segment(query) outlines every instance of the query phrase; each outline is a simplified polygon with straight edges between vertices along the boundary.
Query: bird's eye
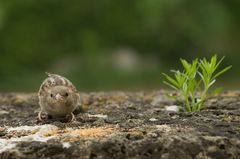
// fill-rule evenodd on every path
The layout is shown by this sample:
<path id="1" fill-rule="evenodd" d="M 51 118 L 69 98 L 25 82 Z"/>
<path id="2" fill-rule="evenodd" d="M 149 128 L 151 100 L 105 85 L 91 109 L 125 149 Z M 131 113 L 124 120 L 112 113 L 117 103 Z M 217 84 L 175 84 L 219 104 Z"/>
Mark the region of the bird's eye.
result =
<path id="1" fill-rule="evenodd" d="M 67 93 L 65 93 L 66 98 L 69 94 Z"/>
<path id="2" fill-rule="evenodd" d="M 53 97 L 53 94 L 50 94 L 50 97 Z"/>

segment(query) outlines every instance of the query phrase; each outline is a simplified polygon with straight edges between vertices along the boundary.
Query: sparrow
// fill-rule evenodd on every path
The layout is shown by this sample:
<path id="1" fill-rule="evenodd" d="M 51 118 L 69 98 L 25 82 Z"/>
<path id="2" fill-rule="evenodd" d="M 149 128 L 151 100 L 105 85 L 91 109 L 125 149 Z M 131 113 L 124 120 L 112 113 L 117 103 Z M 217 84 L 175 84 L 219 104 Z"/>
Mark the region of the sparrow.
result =
<path id="1" fill-rule="evenodd" d="M 69 115 L 71 116 L 71 121 L 75 120 L 75 116 L 72 112 L 75 110 L 79 103 L 80 97 L 80 96 L 75 86 L 66 78 L 62 76 L 55 74 L 53 74 L 46 72 L 47 76 L 48 76 L 43 82 L 41 85 L 38 93 L 39 103 L 41 109 L 39 113 L 38 114 L 38 118 L 41 122 L 42 120 L 42 113 L 44 112 L 49 117 L 57 117 L 55 118 L 61 117 L 65 117 Z"/>

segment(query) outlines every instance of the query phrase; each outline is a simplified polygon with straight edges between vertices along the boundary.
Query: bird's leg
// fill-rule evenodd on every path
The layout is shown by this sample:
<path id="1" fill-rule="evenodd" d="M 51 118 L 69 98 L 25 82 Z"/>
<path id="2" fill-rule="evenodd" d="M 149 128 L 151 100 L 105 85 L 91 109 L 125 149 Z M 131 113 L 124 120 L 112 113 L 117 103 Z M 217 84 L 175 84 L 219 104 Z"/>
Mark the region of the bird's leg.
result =
<path id="1" fill-rule="evenodd" d="M 76 119 L 74 114 L 72 112 L 71 114 L 71 118 L 70 122 L 77 120 Z"/>
<path id="2" fill-rule="evenodd" d="M 42 116 L 41 118 L 42 112 L 41 110 L 38 114 L 38 117 L 39 121 L 42 121 Z"/>

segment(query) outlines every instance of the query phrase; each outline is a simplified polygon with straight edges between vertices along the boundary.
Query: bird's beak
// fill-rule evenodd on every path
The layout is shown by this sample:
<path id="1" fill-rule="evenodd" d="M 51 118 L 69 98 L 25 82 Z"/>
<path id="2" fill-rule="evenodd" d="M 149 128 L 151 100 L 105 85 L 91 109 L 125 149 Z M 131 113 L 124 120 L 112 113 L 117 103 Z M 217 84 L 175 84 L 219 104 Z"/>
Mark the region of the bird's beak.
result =
<path id="1" fill-rule="evenodd" d="M 58 93 L 55 97 L 57 101 L 62 101 L 63 99 L 63 97 L 59 94 Z"/>

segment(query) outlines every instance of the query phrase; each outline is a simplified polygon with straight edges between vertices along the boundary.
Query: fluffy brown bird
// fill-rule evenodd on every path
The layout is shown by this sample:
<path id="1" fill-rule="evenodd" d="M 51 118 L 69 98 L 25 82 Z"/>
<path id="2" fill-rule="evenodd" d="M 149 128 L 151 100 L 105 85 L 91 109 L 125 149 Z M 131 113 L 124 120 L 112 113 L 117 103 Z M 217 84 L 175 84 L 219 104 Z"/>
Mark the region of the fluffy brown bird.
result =
<path id="1" fill-rule="evenodd" d="M 38 118 L 41 122 L 42 118 L 42 114 L 43 112 L 47 114 L 48 116 L 57 117 L 66 117 L 67 115 L 71 115 L 71 121 L 75 119 L 75 117 L 73 113 L 72 113 L 75 109 L 78 106 L 80 97 L 75 86 L 67 79 L 66 78 L 56 74 L 46 73 L 48 76 L 43 82 L 40 87 L 38 94 L 39 99 L 39 103 L 41 110 L 38 115 Z"/>

